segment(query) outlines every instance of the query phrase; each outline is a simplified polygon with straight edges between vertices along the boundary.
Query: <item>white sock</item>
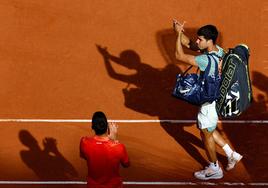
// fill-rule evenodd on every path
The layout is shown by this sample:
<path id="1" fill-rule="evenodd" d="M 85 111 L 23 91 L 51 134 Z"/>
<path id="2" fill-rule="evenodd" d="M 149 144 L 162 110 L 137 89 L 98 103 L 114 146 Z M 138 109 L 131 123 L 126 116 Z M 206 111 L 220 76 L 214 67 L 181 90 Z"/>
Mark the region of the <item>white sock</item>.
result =
<path id="1" fill-rule="evenodd" d="M 226 144 L 222 147 L 227 156 L 227 157 L 231 157 L 232 153 L 233 153 L 233 151 L 228 144 Z"/>
<path id="2" fill-rule="evenodd" d="M 211 168 L 214 170 L 218 170 L 219 169 L 219 165 L 217 160 L 216 162 L 210 162 L 209 167 L 210 165 L 210 169 Z"/>
<path id="3" fill-rule="evenodd" d="M 240 157 L 241 159 L 241 155 L 238 153 L 234 151 L 233 156 L 234 158 L 238 160 Z"/>

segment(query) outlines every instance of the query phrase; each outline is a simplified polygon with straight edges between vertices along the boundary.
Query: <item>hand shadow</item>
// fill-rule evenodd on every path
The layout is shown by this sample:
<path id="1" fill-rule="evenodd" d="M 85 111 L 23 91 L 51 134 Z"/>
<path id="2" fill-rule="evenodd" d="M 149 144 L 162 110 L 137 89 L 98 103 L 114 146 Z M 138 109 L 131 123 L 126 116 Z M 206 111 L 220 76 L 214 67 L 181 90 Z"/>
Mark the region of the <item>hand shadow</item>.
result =
<path id="1" fill-rule="evenodd" d="M 44 149 L 41 149 L 36 139 L 32 136 L 30 132 L 26 130 L 21 130 L 19 133 L 19 138 L 22 144 L 28 148 L 19 152 L 22 160 L 29 168 L 33 170 L 36 175 L 42 180 L 67 180 L 76 178 L 79 174 L 77 172 L 70 162 L 67 161 L 57 148 L 56 139 L 52 138 L 44 138 L 43 143 Z"/>

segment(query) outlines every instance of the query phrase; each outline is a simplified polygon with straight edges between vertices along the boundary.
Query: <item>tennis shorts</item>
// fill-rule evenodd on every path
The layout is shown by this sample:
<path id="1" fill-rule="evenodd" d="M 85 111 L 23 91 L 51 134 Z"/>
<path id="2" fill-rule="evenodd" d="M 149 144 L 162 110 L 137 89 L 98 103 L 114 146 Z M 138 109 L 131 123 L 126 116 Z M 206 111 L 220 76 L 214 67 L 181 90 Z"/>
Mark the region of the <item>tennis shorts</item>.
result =
<path id="1" fill-rule="evenodd" d="M 206 129 L 210 132 L 214 131 L 216 129 L 218 120 L 218 115 L 216 109 L 216 103 L 215 101 L 211 103 L 205 103 L 201 106 L 197 116 L 197 120 L 199 129 Z"/>

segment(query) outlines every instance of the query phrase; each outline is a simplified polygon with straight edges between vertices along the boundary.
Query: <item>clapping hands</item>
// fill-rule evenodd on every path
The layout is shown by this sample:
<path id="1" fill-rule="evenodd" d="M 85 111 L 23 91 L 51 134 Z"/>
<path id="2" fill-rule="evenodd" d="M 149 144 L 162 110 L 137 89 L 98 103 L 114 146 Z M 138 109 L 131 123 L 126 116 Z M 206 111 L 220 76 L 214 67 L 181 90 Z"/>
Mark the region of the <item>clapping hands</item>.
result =
<path id="1" fill-rule="evenodd" d="M 116 140 L 118 128 L 118 125 L 114 122 L 110 122 L 109 125 L 109 138 L 113 140 Z"/>
<path id="2" fill-rule="evenodd" d="M 184 20 L 182 24 L 175 19 L 173 19 L 173 25 L 175 32 L 179 33 L 184 32 L 184 28 L 183 28 L 185 23 L 186 23 Z"/>

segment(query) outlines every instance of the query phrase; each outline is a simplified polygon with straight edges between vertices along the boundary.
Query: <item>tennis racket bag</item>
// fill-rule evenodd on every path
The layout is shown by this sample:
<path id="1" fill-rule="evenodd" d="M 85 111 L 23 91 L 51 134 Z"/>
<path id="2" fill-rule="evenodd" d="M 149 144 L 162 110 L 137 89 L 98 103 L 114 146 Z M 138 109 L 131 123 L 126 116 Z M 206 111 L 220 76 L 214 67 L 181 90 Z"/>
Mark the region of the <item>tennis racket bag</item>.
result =
<path id="1" fill-rule="evenodd" d="M 222 60 L 222 80 L 220 88 L 220 94 L 219 98 L 216 103 L 216 107 L 217 111 L 220 116 L 225 118 L 234 117 L 238 116 L 249 107 L 252 101 L 252 90 L 248 64 L 249 62 L 249 48 L 245 45 L 238 45 L 234 48 L 229 50 L 224 56 Z"/>

